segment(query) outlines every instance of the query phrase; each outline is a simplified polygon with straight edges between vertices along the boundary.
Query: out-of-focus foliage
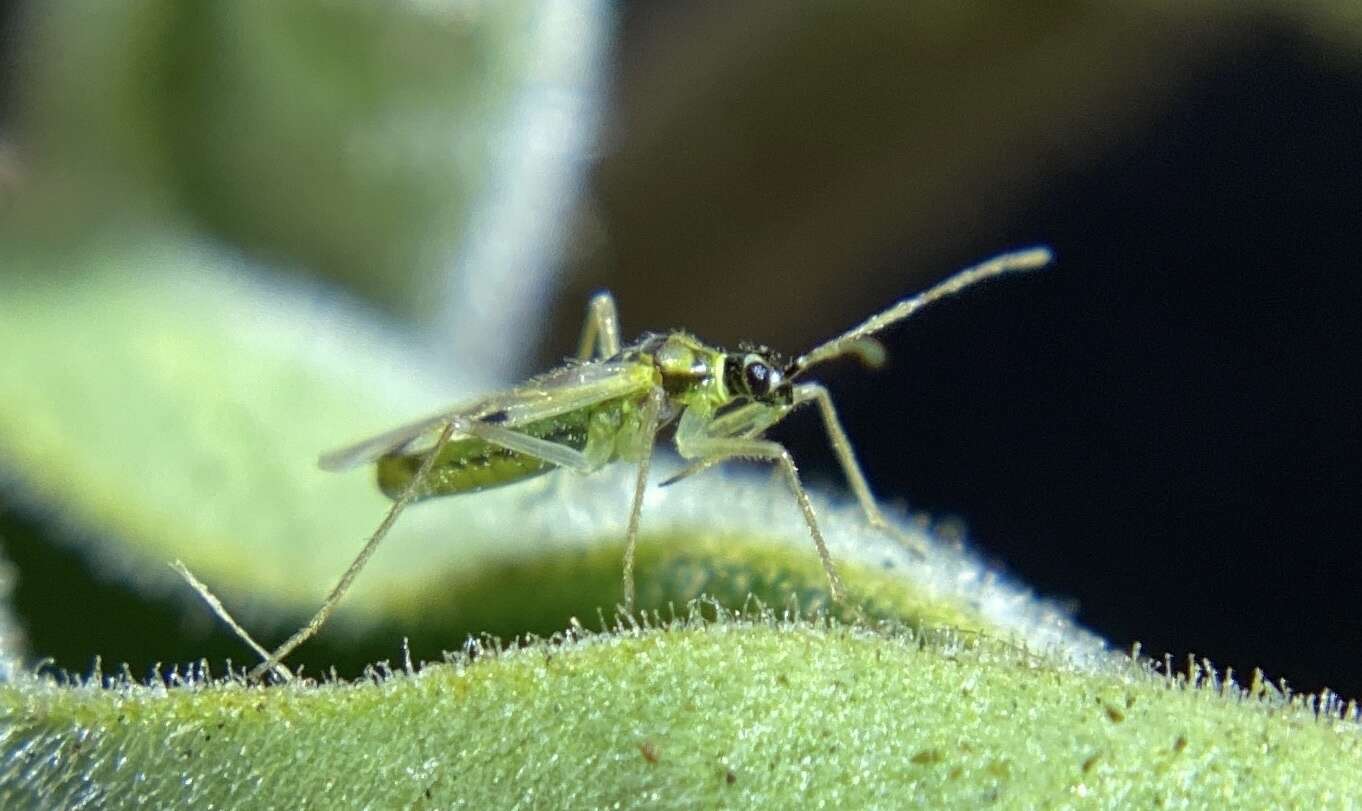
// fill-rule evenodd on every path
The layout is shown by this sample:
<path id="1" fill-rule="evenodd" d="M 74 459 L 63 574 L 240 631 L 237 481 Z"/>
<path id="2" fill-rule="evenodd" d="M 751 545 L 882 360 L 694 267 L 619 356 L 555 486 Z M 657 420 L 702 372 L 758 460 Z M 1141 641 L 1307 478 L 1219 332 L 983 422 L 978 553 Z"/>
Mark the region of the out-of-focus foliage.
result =
<path id="1" fill-rule="evenodd" d="M 474 206 L 499 178 L 493 167 L 503 145 L 515 138 L 515 110 L 545 39 L 534 30 L 542 15 L 532 2 L 393 4 L 306 1 L 205 4 L 141 0 L 134 3 L 73 2 L 42 4 L 33 10 L 22 137 L 33 174 L 24 218 L 61 240 L 99 224 L 126 226 L 132 217 L 181 221 L 288 267 L 328 274 L 397 310 L 427 315 Z"/>

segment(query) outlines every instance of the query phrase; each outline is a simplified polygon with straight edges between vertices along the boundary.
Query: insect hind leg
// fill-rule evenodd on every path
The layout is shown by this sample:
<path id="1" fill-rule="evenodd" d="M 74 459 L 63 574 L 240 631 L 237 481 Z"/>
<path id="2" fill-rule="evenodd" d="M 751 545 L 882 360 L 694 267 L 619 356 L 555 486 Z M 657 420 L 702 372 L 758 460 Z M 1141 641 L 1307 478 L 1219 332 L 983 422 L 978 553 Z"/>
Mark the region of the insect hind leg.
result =
<path id="1" fill-rule="evenodd" d="M 582 452 L 565 445 L 536 437 L 511 429 L 474 421 L 470 421 L 462 431 L 496 445 L 524 455 L 540 459 L 559 467 L 568 468 L 584 474 L 593 472 L 599 467 Z"/>
<path id="2" fill-rule="evenodd" d="M 588 314 L 582 332 L 576 357 L 581 361 L 610 358 L 619 353 L 621 344 L 618 314 L 613 296 L 609 292 L 603 291 L 593 296 L 588 307 Z"/>
<path id="3" fill-rule="evenodd" d="M 181 561 L 177 560 L 171 563 L 171 567 L 186 580 L 190 586 L 233 632 L 263 659 L 270 659 L 270 652 L 262 647 L 232 615 L 212 591 L 201 581 Z M 276 664 L 274 672 L 283 681 L 290 681 L 293 675 L 283 664 Z"/>
<path id="4" fill-rule="evenodd" d="M 325 624 L 348 589 L 386 536 L 398 517 L 419 491 L 434 465 L 435 460 L 454 434 L 461 421 L 451 418 L 446 421 L 434 445 L 411 480 L 392 506 L 310 621 L 296 632 L 270 654 L 268 658 L 249 673 L 248 678 L 255 679 L 276 668 L 284 658 L 314 635 Z"/>

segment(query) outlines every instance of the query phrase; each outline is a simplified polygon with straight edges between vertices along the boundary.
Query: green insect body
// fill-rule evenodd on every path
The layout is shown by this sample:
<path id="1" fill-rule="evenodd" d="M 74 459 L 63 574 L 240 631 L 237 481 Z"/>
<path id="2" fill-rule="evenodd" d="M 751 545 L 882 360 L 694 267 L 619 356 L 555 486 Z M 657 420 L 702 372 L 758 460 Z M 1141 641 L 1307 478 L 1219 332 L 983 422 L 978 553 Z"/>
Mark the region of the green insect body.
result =
<path id="1" fill-rule="evenodd" d="M 534 478 L 558 468 L 552 462 L 505 448 L 478 438 L 449 441 L 442 450 L 425 477 L 410 494 L 413 501 L 447 495 L 478 492 Z M 588 457 L 603 455 L 602 444 L 615 442 L 628 404 L 621 400 L 601 405 L 586 411 L 565 414 L 522 426 L 518 430 L 526 435 L 552 442 L 585 453 Z M 380 458 L 376 463 L 377 483 L 384 494 L 394 500 L 400 497 L 410 485 L 429 452 L 420 453 L 394 453 Z"/>
<path id="2" fill-rule="evenodd" d="M 439 454 L 428 474 L 411 492 L 411 501 L 418 501 L 437 496 L 477 492 L 537 477 L 556 468 L 552 463 L 495 445 L 477 438 L 450 441 Z M 379 487 L 386 496 L 396 501 L 411 485 L 427 454 L 414 453 L 385 455 L 376 462 L 376 476 Z M 581 451 L 588 444 L 584 415 L 574 414 L 542 421 L 521 429 L 527 434 Z"/>
<path id="3" fill-rule="evenodd" d="M 814 512 L 788 450 L 763 435 L 799 406 L 812 405 L 819 413 L 834 453 L 869 524 L 922 553 L 921 540 L 901 531 L 884 517 L 861 471 L 826 388 L 804 378 L 811 368 L 839 357 L 854 356 L 870 367 L 882 363 L 885 351 L 873 336 L 929 304 L 999 274 L 1036 269 L 1051 261 L 1048 249 L 1034 248 L 1000 256 L 958 273 L 919 294 L 902 300 L 842 334 L 791 360 L 758 346 L 727 353 L 681 331 L 647 334 L 631 345 L 621 346 L 615 300 L 606 292 L 593 297 L 575 361 L 507 390 L 395 429 L 321 457 L 323 469 L 338 470 L 375 462 L 379 487 L 394 503 L 311 621 L 266 657 L 251 675 L 275 672 L 287 677 L 279 662 L 322 626 L 407 504 L 432 497 L 476 492 L 523 481 L 563 467 L 585 475 L 618 460 L 637 463 L 632 503 L 624 536 L 623 586 L 625 610 L 634 609 L 633 564 L 651 457 L 661 429 L 674 424 L 673 444 L 687 466 L 660 484 L 670 484 L 730 459 L 748 459 L 773 465 L 783 474 L 807 525 L 836 602 L 847 598 Z M 254 649 L 264 652 L 207 593 L 205 598 Z"/>
<path id="4" fill-rule="evenodd" d="M 516 426 L 517 433 L 581 452 L 594 470 L 616 461 L 636 461 L 652 449 L 652 439 L 644 429 L 645 396 L 626 396 Z M 706 414 L 731 398 L 723 385 L 724 354 L 706 346 L 690 335 L 676 334 L 646 338 L 611 360 L 620 367 L 627 367 L 643 389 L 661 385 L 671 400 Z M 551 461 L 475 437 L 448 440 L 426 474 L 408 495 L 412 501 L 447 495 L 478 492 L 538 477 L 559 467 Z M 405 494 L 431 451 L 402 450 L 383 455 L 376 460 L 376 478 L 381 491 L 394 501 Z M 532 386 L 547 387 L 547 378 L 531 381 Z M 438 431 L 431 430 L 426 441 L 432 440 Z"/>

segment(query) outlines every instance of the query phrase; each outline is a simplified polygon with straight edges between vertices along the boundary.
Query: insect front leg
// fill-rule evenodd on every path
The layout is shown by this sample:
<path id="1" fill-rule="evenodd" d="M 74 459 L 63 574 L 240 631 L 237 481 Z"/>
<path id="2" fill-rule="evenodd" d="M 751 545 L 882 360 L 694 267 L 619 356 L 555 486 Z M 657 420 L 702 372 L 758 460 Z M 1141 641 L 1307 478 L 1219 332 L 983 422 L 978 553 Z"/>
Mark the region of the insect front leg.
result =
<path id="1" fill-rule="evenodd" d="M 706 466 L 737 457 L 773 462 L 783 473 L 804 517 L 827 577 L 832 598 L 837 602 L 844 602 L 845 590 L 820 530 L 813 505 L 800 480 L 797 469 L 787 449 L 775 441 L 737 436 L 715 436 L 709 429 L 711 419 L 688 410 L 682 417 L 676 432 L 676 448 L 683 458 L 702 461 Z"/>
<path id="2" fill-rule="evenodd" d="M 921 539 L 904 532 L 887 520 L 880 509 L 860 468 L 849 440 L 840 422 L 827 388 L 815 383 L 806 383 L 795 386 L 795 399 L 796 405 L 808 402 L 816 403 L 831 445 L 868 522 L 874 528 L 890 535 L 916 553 L 925 554 L 926 548 Z"/>
<path id="3" fill-rule="evenodd" d="M 618 315 L 616 305 L 612 295 L 608 292 L 603 291 L 594 295 L 589 304 L 587 319 L 584 325 L 576 356 L 578 360 L 609 359 L 620 352 L 620 335 Z"/>
<path id="4" fill-rule="evenodd" d="M 704 433 L 710 436 L 755 439 L 764 431 L 788 415 L 790 407 L 774 406 L 764 403 L 752 402 L 721 416 L 710 419 L 704 426 Z M 659 486 L 669 486 L 704 471 L 729 457 L 702 457 L 660 483 Z M 781 475 L 777 468 L 776 475 Z"/>

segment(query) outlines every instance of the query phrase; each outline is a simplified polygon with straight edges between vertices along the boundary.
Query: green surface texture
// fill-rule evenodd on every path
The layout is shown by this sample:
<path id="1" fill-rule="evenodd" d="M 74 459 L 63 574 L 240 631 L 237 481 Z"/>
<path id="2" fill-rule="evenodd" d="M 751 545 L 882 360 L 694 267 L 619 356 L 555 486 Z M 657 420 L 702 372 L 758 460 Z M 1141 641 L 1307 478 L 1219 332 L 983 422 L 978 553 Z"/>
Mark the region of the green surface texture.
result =
<path id="1" fill-rule="evenodd" d="M 342 801 L 351 807 L 655 807 L 816 807 L 1339 808 L 1358 803 L 1362 745 L 1357 723 L 1337 720 L 1261 685 L 1243 691 L 1196 670 L 1170 678 L 1128 664 L 1087 672 L 974 636 L 945 633 L 912 634 L 724 615 L 716 623 L 692 618 L 580 640 L 577 633 L 507 651 L 483 648 L 477 657 L 354 683 L 265 689 L 233 683 L 185 684 L 169 690 L 121 685 L 105 689 L 23 681 L 0 692 L 0 745 L 7 753 L 0 784 L 5 805 L 240 807 L 319 807 Z"/>

